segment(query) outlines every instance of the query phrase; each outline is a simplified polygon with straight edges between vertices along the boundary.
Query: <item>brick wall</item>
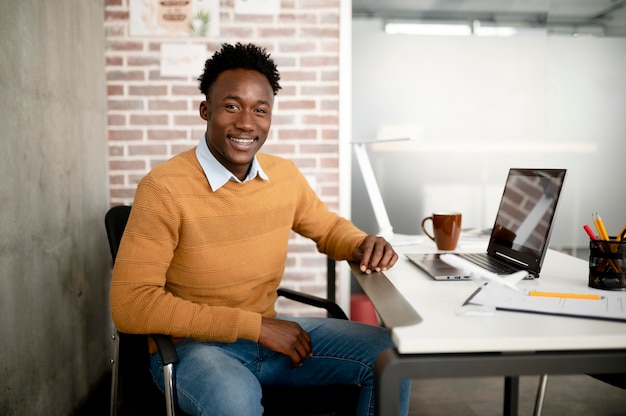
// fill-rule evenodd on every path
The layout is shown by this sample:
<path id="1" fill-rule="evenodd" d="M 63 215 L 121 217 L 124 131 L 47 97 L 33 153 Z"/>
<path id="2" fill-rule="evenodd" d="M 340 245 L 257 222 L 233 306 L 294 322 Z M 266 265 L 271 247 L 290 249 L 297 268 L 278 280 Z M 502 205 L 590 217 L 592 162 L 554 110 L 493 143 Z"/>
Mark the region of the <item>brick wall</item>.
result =
<path id="1" fill-rule="evenodd" d="M 268 49 L 280 69 L 282 89 L 275 100 L 272 130 L 263 150 L 295 161 L 324 201 L 334 210 L 338 210 L 338 163 L 339 27 L 340 0 L 282 0 L 280 15 L 237 15 L 234 10 L 234 0 L 220 0 L 220 34 L 218 38 L 196 38 L 138 37 L 129 35 L 129 0 L 106 0 L 105 17 L 106 67 L 108 99 L 108 145 L 110 196 L 112 205 L 131 204 L 138 181 L 152 168 L 176 154 L 196 145 L 205 130 L 198 113 L 198 105 L 203 98 L 198 89 L 196 80 L 203 68 L 193 77 L 163 77 L 160 73 L 160 45 L 165 42 L 190 42 L 205 45 L 207 58 L 224 42 L 253 42 Z M 292 238 L 284 282 L 284 286 L 324 296 L 326 284 L 325 256 L 318 254 L 313 243 L 294 234 Z M 278 310 L 307 314 L 313 311 L 280 302 Z"/>

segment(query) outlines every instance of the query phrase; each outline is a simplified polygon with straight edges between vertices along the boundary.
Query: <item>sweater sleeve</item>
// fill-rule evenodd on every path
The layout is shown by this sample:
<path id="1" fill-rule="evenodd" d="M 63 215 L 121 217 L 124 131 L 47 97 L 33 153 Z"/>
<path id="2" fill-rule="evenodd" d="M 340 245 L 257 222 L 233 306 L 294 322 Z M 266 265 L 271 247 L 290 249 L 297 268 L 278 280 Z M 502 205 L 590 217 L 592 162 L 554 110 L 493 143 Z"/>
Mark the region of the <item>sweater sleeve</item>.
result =
<path id="1" fill-rule="evenodd" d="M 304 176 L 298 171 L 296 175 L 296 180 L 298 191 L 298 198 L 293 229 L 298 233 L 315 241 L 319 251 L 337 260 L 353 260 L 353 251 L 365 238 L 367 234 L 355 226 L 348 220 L 330 211 L 325 203 L 321 201 Z"/>
<path id="2" fill-rule="evenodd" d="M 203 339 L 224 342 L 233 342 L 240 338 L 257 341 L 260 333 L 261 314 L 230 307 L 209 305 L 190 301 L 174 295 L 166 289 L 167 273 L 179 240 L 179 234 L 181 215 L 172 196 L 155 181 L 144 179 L 139 185 L 126 229 L 119 248 L 113 272 L 110 296 L 110 304 L 113 321 L 121 332 L 149 334 L 155 333 L 188 338 Z"/>

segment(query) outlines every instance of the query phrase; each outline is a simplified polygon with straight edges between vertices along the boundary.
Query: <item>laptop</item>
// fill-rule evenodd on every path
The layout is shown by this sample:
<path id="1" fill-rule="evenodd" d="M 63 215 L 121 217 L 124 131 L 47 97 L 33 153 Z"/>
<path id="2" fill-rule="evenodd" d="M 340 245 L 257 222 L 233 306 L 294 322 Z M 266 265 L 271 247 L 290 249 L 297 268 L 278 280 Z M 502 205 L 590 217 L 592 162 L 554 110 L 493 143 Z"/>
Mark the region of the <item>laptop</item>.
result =
<path id="1" fill-rule="evenodd" d="M 454 253 L 496 274 L 508 274 L 524 270 L 528 272 L 527 279 L 538 278 L 547 248 L 558 204 L 566 173 L 566 169 L 525 169 L 513 168 L 509 170 L 500 204 L 489 240 L 487 251 L 482 253 Z M 465 280 L 471 278 L 466 272 L 444 263 L 439 257 L 439 253 L 408 253 L 406 257 L 436 280 L 446 281 Z"/>

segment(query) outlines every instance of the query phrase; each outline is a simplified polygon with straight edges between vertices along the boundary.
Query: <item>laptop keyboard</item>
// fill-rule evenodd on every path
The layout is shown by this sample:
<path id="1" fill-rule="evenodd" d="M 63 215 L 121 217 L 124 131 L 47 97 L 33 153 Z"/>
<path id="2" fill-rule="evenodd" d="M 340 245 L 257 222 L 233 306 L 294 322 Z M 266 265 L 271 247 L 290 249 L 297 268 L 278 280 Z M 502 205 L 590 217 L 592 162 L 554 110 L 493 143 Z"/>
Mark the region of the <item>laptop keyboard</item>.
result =
<path id="1" fill-rule="evenodd" d="M 456 253 L 461 257 L 466 259 L 476 264 L 481 267 L 490 271 L 497 274 L 510 274 L 516 272 L 520 270 L 519 268 L 515 268 L 505 262 L 501 261 L 489 256 L 482 253 Z"/>

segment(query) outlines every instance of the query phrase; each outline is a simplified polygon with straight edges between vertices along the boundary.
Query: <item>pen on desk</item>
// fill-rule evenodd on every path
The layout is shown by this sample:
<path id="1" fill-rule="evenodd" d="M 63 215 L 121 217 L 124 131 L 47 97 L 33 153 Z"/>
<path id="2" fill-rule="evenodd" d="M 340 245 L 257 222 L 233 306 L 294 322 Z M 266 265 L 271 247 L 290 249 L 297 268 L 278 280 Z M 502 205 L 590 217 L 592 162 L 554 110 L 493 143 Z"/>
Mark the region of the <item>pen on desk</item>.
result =
<path id="1" fill-rule="evenodd" d="M 529 296 L 544 297 L 569 298 L 574 299 L 597 300 L 601 300 L 604 298 L 602 295 L 586 294 L 564 293 L 554 292 L 530 291 L 528 293 Z"/>

